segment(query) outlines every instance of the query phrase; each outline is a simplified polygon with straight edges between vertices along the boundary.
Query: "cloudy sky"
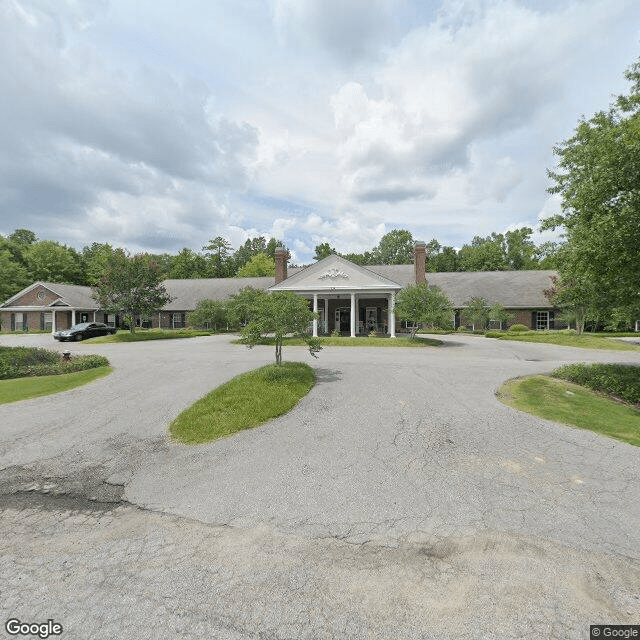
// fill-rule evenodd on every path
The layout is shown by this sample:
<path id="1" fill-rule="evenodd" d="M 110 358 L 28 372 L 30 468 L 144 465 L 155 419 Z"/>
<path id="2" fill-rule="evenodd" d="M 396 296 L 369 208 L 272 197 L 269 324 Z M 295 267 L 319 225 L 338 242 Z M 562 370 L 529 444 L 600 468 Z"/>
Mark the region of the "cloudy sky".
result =
<path id="1" fill-rule="evenodd" d="M 200 250 L 210 237 L 225 236 L 236 247 L 251 235 L 282 237 L 299 261 L 310 260 L 315 245 L 325 241 L 343 252 L 372 248 L 392 228 L 408 228 L 416 239 L 460 246 L 475 236 L 530 225 L 559 208 L 547 192 L 546 169 L 553 166 L 552 146 L 570 135 L 581 113 L 590 116 L 628 88 L 622 72 L 640 56 L 640 15 L 636 0 L 117 0 L 0 0 L 0 234 L 22 227 L 77 248 L 97 240 L 139 251 Z"/>

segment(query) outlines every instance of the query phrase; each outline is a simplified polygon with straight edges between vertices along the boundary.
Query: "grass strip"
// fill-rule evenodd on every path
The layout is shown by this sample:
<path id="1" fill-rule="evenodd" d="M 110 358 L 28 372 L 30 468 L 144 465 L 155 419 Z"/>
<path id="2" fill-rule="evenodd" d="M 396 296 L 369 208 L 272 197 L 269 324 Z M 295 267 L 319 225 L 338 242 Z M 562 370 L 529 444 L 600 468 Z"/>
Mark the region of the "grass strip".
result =
<path id="1" fill-rule="evenodd" d="M 508 406 L 537 416 L 541 418 L 592 431 L 640 447 L 640 410 L 632 406 L 618 402 L 591 390 L 570 382 L 541 375 L 536 375 L 508 381 L 497 392 L 498 399 Z"/>
<path id="2" fill-rule="evenodd" d="M 109 366 L 103 366 L 73 373 L 35 377 L 0 380 L 0 404 L 8 403 L 57 393 L 78 387 L 110 374 L 114 369 Z"/>
<path id="3" fill-rule="evenodd" d="M 322 347 L 331 346 L 368 347 L 416 348 L 443 345 L 441 340 L 423 337 L 411 339 L 403 337 L 392 338 L 384 337 L 371 337 L 365 336 L 353 338 L 347 337 L 338 337 L 328 336 L 319 338 Z M 286 337 L 283 342 L 283 346 L 306 346 L 306 343 L 300 338 L 290 337 Z M 274 338 L 265 337 L 257 344 L 272 346 L 275 344 Z M 243 344 L 241 340 L 234 340 L 233 344 Z"/>
<path id="4" fill-rule="evenodd" d="M 601 349 L 623 351 L 639 351 L 640 347 L 628 343 L 620 340 L 593 335 L 584 334 L 578 335 L 572 333 L 537 331 L 531 331 L 529 332 L 506 332 L 502 335 L 496 337 L 497 339 L 504 340 L 552 344 L 562 346 L 566 346 L 591 349 Z"/>
<path id="5" fill-rule="evenodd" d="M 211 335 L 211 331 L 190 329 L 164 330 L 153 329 L 151 330 L 137 330 L 134 334 L 127 330 L 119 331 L 115 335 L 102 336 L 87 340 L 88 343 L 112 343 L 133 342 L 153 340 L 175 339 L 188 338 Z"/>
<path id="6" fill-rule="evenodd" d="M 240 375 L 212 391 L 183 412 L 171 423 L 169 429 L 173 439 L 186 444 L 201 444 L 234 434 L 238 431 L 258 426 L 289 411 L 308 393 L 315 383 L 315 372 L 309 365 L 297 362 L 284 362 L 280 365 L 271 364 Z"/>

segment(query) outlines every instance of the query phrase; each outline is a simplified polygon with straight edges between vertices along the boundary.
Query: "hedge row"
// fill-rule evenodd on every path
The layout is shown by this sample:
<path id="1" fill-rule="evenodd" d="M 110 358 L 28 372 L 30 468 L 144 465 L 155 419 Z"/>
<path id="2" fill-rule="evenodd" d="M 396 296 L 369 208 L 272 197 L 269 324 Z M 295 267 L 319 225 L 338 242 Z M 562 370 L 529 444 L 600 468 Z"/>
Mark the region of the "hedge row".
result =
<path id="1" fill-rule="evenodd" d="M 640 366 L 616 364 L 571 364 L 559 368 L 552 372 L 552 377 L 563 379 L 609 395 L 640 407 Z"/>
<path id="2" fill-rule="evenodd" d="M 97 355 L 88 355 L 75 357 L 68 361 L 64 361 L 60 353 L 39 348 L 17 347 L 0 347 L 0 379 L 11 379 L 23 377 L 53 375 L 65 374 L 110 365 L 106 357 Z"/>

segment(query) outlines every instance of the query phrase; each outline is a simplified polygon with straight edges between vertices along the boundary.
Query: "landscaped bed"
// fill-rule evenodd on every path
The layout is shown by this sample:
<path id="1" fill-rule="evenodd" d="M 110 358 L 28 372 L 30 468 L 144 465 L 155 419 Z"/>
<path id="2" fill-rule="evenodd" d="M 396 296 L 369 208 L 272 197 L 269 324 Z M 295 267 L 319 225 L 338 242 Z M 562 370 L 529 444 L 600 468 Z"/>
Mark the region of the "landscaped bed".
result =
<path id="1" fill-rule="evenodd" d="M 214 390 L 179 415 L 170 425 L 170 433 L 175 440 L 187 444 L 201 444 L 231 435 L 241 430 L 252 428 L 281 415 L 289 411 L 308 393 L 315 383 L 315 374 L 312 368 L 301 362 L 284 362 L 280 365 L 271 364 L 240 375 Z"/>
<path id="2" fill-rule="evenodd" d="M 38 348 L 18 347 L 0 347 L 0 404 L 64 391 L 81 385 L 106 375 L 112 371 L 107 358 L 97 355 L 84 355 L 65 360 L 61 353 Z"/>
<path id="3" fill-rule="evenodd" d="M 391 338 L 387 337 L 361 336 L 355 338 L 340 336 L 328 336 L 319 338 L 321 346 L 377 347 L 417 347 L 438 346 L 442 345 L 442 341 L 430 338 L 418 337 L 411 339 L 404 337 Z M 283 343 L 284 346 L 307 346 L 302 338 L 286 337 Z M 260 340 L 258 344 L 263 345 L 273 346 L 275 343 L 274 339 L 266 337 Z M 234 340 L 234 344 L 244 344 L 243 340 Z"/>
<path id="4" fill-rule="evenodd" d="M 575 364 L 562 367 L 552 372 L 550 376 L 538 375 L 508 381 L 497 391 L 497 396 L 504 404 L 546 419 L 593 431 L 640 447 L 640 366 L 605 364 Z"/>
<path id="5" fill-rule="evenodd" d="M 495 331 L 491 331 L 484 333 L 487 337 L 505 340 L 552 344 L 562 346 L 568 346 L 581 348 L 634 351 L 640 350 L 640 347 L 611 337 L 606 337 L 602 334 L 596 334 L 596 335 L 585 333 L 579 335 L 572 331 L 559 330 L 557 331 L 529 331 L 515 332 L 507 331 L 503 332 Z"/>
<path id="6" fill-rule="evenodd" d="M 91 339 L 85 342 L 92 343 L 111 343 L 132 342 L 153 340 L 176 339 L 198 337 L 211 335 L 211 331 L 190 329 L 162 330 L 157 329 L 143 330 L 140 329 L 133 333 L 127 330 L 122 330 L 113 335 L 103 336 Z"/>

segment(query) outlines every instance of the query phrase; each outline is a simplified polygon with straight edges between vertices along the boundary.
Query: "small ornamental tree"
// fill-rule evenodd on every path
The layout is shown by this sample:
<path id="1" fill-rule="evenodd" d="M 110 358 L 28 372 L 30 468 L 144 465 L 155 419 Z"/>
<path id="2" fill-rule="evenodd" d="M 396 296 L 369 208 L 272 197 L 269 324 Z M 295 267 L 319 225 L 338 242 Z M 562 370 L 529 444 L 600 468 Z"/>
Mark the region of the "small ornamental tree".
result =
<path id="1" fill-rule="evenodd" d="M 490 307 L 488 311 L 489 315 L 489 321 L 498 322 L 501 330 L 502 328 L 502 324 L 507 323 L 514 318 L 514 314 L 506 310 L 504 306 L 497 302 Z"/>
<path id="2" fill-rule="evenodd" d="M 189 324 L 193 326 L 212 326 L 214 331 L 217 331 L 217 326 L 227 323 L 227 311 L 225 303 L 221 301 L 207 300 L 202 300 L 198 302 L 195 310 L 188 314 Z"/>
<path id="3" fill-rule="evenodd" d="M 96 286 L 93 296 L 102 308 L 109 313 L 121 314 L 133 333 L 135 329 L 136 320 L 143 317 L 147 317 L 159 310 L 172 299 L 167 293 L 161 282 L 162 275 L 159 266 L 146 255 L 142 254 L 131 256 L 119 248 L 108 258 L 105 273 Z"/>
<path id="4" fill-rule="evenodd" d="M 484 329 L 490 318 L 489 308 L 485 299 L 480 297 L 473 297 L 467 301 L 463 314 L 466 320 L 472 323 L 472 327 L 475 332 L 476 324 L 480 325 L 480 329 Z"/>
<path id="5" fill-rule="evenodd" d="M 399 292 L 396 300 L 395 313 L 399 319 L 413 324 L 410 339 L 414 338 L 419 323 L 442 328 L 451 327 L 454 312 L 450 301 L 444 292 L 437 287 L 429 287 L 427 283 L 420 283 L 406 288 Z"/>
<path id="6" fill-rule="evenodd" d="M 309 323 L 319 315 L 310 310 L 305 299 L 291 292 L 275 292 L 258 298 L 250 321 L 242 331 L 243 341 L 250 348 L 259 343 L 265 334 L 274 334 L 275 340 L 275 354 L 276 364 L 280 366 L 282 359 L 282 348 L 284 337 L 290 334 L 303 339 L 306 343 L 312 356 L 317 358 L 317 353 L 322 349 L 320 340 L 311 336 L 306 333 Z"/>

